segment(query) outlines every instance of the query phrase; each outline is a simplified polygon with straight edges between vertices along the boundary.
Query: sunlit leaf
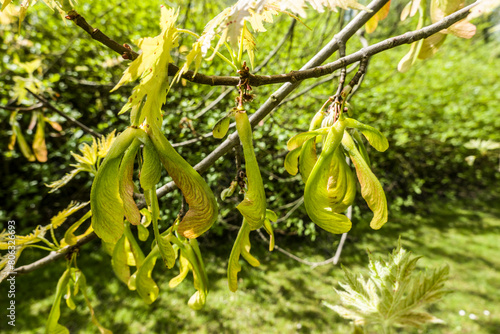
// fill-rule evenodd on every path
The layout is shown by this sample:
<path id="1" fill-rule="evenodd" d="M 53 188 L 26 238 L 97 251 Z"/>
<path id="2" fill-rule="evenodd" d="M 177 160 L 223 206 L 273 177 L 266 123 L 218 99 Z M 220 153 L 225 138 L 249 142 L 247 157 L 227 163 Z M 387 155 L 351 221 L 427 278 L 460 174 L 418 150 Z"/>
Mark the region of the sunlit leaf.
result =
<path id="1" fill-rule="evenodd" d="M 189 272 L 189 262 L 187 258 L 180 251 L 179 258 L 179 268 L 180 272 L 179 275 L 173 278 L 169 281 L 169 286 L 170 288 L 174 288 L 180 284 L 186 277 Z"/>
<path id="2" fill-rule="evenodd" d="M 61 242 L 61 246 L 68 245 L 75 245 L 79 239 L 80 239 L 89 233 L 88 230 L 84 234 L 77 237 L 75 236 L 75 232 L 81 225 L 84 222 L 89 218 L 91 217 L 91 211 L 88 211 L 88 212 L 66 230 L 63 240 Z M 93 231 L 93 228 L 92 230 L 90 226 L 91 231 Z"/>
<path id="3" fill-rule="evenodd" d="M 81 203 L 77 203 L 79 202 L 71 201 L 67 208 L 59 212 L 58 214 L 51 218 L 51 226 L 55 229 L 62 225 L 66 220 L 67 218 L 82 208 L 88 205 L 89 203 L 90 202 Z"/>
<path id="4" fill-rule="evenodd" d="M 297 147 L 291 151 L 286 155 L 284 165 L 285 169 L 288 173 L 292 175 L 296 175 L 298 172 L 299 156 L 301 152 L 302 148 L 303 147 Z"/>
<path id="5" fill-rule="evenodd" d="M 137 123 L 142 123 L 146 118 L 150 124 L 161 126 L 161 106 L 165 102 L 169 84 L 167 67 L 169 63 L 175 62 L 170 54 L 172 49 L 178 46 L 178 33 L 175 23 L 179 13 L 172 9 L 168 9 L 162 5 L 160 24 L 162 31 L 158 36 L 139 39 L 137 43 L 142 52 L 130 65 L 118 83 L 112 91 L 117 89 L 124 84 L 134 81 L 140 78 L 140 83 L 134 88 L 128 101 L 123 107 L 119 113 L 123 113 L 132 108 L 139 108 L 142 104 L 141 117 Z M 143 105 L 143 100 L 147 96 Z"/>
<path id="6" fill-rule="evenodd" d="M 10 117 L 10 121 L 9 122 L 12 127 L 13 133 L 13 135 L 17 138 L 17 142 L 22 154 L 29 160 L 27 161 L 35 161 L 35 157 L 25 139 L 19 124 L 16 118 L 17 114 L 17 112 L 13 112 Z"/>
<path id="7" fill-rule="evenodd" d="M 137 291 L 139 294 L 147 304 L 150 304 L 156 300 L 159 294 L 159 289 L 156 283 L 152 278 L 152 272 L 156 263 L 157 258 L 160 256 L 158 247 L 156 245 L 147 256 L 141 266 L 138 270 L 136 276 L 136 280 L 135 282 Z"/>
<path id="8" fill-rule="evenodd" d="M 158 198 L 157 197 L 155 188 L 146 190 L 146 194 L 147 193 L 151 199 L 151 213 L 152 217 L 153 229 L 157 246 L 159 250 L 161 256 L 165 264 L 169 268 L 174 267 L 176 254 L 170 242 L 165 239 L 159 232 L 158 222 L 160 213 L 159 212 Z"/>
<path id="9" fill-rule="evenodd" d="M 354 128 L 360 130 L 366 138 L 370 144 L 372 146 L 378 151 L 382 152 L 388 149 L 389 145 L 387 140 L 385 136 L 378 130 L 370 126 L 364 124 L 356 120 L 348 117 L 345 121 L 346 127 Z"/>
<path id="10" fill-rule="evenodd" d="M 119 172 L 120 177 L 119 182 L 119 195 L 123 202 L 124 212 L 125 217 L 132 225 L 140 225 L 141 215 L 133 197 L 134 191 L 134 186 L 133 177 L 135 158 L 140 144 L 139 140 L 134 140 L 124 155 L 120 165 Z"/>
<path id="11" fill-rule="evenodd" d="M 361 186 L 361 194 L 374 214 L 370 226 L 374 229 L 380 229 L 387 221 L 388 214 L 387 207 L 387 202 L 385 193 L 380 183 L 367 164 L 357 149 L 354 142 L 349 134 L 346 132 L 342 139 L 342 144 L 347 151 L 356 169 L 358 179 Z"/>
<path id="12" fill-rule="evenodd" d="M 214 126 L 212 131 L 213 133 L 214 138 L 220 139 L 224 137 L 226 134 L 229 128 L 230 122 L 230 118 L 226 116 L 218 121 Z"/>
<path id="13" fill-rule="evenodd" d="M 145 190 L 151 189 L 156 186 L 159 181 L 161 177 L 162 166 L 157 152 L 150 140 L 148 140 L 144 143 L 143 152 L 143 163 L 140 175 L 140 181 L 141 187 Z"/>
<path id="14" fill-rule="evenodd" d="M 366 22 L 365 29 L 368 34 L 374 32 L 378 25 L 378 22 L 386 18 L 389 12 L 390 8 L 391 1 L 388 1 L 381 9 Z"/>
<path id="15" fill-rule="evenodd" d="M 156 126 L 150 126 L 147 130 L 148 134 L 154 145 L 159 155 L 160 160 L 167 171 L 175 183 L 181 190 L 189 206 L 189 209 L 178 226 L 177 232 L 187 238 L 196 238 L 209 229 L 218 217 L 218 206 L 214 195 L 210 188 L 197 171 L 179 155 Z"/>
<path id="16" fill-rule="evenodd" d="M 60 312 L 60 306 L 61 300 L 67 288 L 71 275 L 71 269 L 67 269 L 60 278 L 57 285 L 55 297 L 46 324 L 46 334 L 69 334 L 69 331 L 66 327 L 59 324 Z"/>
<path id="17" fill-rule="evenodd" d="M 111 261 L 113 270 L 118 278 L 127 285 L 130 278 L 130 269 L 127 263 L 128 255 L 125 245 L 127 241 L 126 235 L 122 235 L 122 236 L 116 243 L 113 251 L 113 255 Z"/>
<path id="18" fill-rule="evenodd" d="M 247 189 L 243 201 L 236 207 L 245 218 L 252 231 L 261 227 L 264 222 L 266 209 L 266 198 L 262 179 L 253 147 L 251 126 L 246 112 L 242 111 L 235 114 L 236 126 L 243 150 L 245 161 L 245 165 L 247 180 Z"/>
<path id="19" fill-rule="evenodd" d="M 291 151 L 298 147 L 302 146 L 306 141 L 317 136 L 321 135 L 325 135 L 329 133 L 330 128 L 329 127 L 325 127 L 319 129 L 302 133 L 296 135 L 291 138 L 287 143 L 287 148 L 290 152 Z"/>
<path id="20" fill-rule="evenodd" d="M 114 243 L 120 238 L 123 232 L 123 222 L 124 214 L 123 202 L 119 193 L 119 167 L 122 155 L 133 141 L 140 130 L 130 127 L 117 137 L 113 143 L 106 157 L 101 165 L 92 185 L 91 194 L 92 226 L 96 234 L 104 241 Z"/>

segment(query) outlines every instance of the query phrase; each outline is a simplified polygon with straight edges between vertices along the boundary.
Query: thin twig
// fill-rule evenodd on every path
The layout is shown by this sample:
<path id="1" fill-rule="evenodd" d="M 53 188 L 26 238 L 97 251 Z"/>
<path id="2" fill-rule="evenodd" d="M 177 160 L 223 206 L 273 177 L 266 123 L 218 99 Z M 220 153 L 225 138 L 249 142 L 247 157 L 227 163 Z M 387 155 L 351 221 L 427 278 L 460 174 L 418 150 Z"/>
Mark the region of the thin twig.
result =
<path id="1" fill-rule="evenodd" d="M 25 89 L 38 100 L 46 107 L 51 110 L 57 113 L 67 120 L 80 128 L 84 131 L 93 136 L 97 138 L 101 138 L 103 136 L 99 133 L 98 133 L 77 120 L 63 112 L 57 108 L 53 106 L 50 102 L 43 97 L 35 93 L 26 87 Z"/>
<path id="2" fill-rule="evenodd" d="M 28 107 L 22 107 L 8 106 L 4 106 L 0 105 L 0 109 L 8 110 L 9 111 L 28 112 L 35 111 L 39 109 L 43 108 L 44 104 L 43 103 L 39 103 Z"/>

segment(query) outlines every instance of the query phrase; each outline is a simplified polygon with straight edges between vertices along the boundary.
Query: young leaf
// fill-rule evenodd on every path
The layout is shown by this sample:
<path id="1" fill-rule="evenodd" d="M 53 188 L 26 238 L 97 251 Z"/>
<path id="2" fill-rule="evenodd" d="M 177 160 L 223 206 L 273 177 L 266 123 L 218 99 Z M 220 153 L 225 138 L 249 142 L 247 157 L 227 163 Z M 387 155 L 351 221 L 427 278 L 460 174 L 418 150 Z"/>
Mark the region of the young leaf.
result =
<path id="1" fill-rule="evenodd" d="M 242 244 L 244 237 L 248 238 L 250 232 L 250 228 L 244 217 L 243 222 L 233 246 L 228 263 L 228 269 L 227 273 L 228 279 L 228 283 L 230 291 L 235 292 L 238 287 L 238 272 L 241 271 L 241 265 L 239 264 L 239 260 L 241 253 Z"/>
<path id="2" fill-rule="evenodd" d="M 137 123 L 142 123 L 146 118 L 150 124 L 161 126 L 161 106 L 165 102 L 169 84 L 167 67 L 169 63 L 175 63 L 170 54 L 171 50 L 178 46 L 178 33 L 175 23 L 179 13 L 172 9 L 168 9 L 162 5 L 160 24 L 162 31 L 159 35 L 153 38 L 143 38 L 138 40 L 137 45 L 141 48 L 142 52 L 130 65 L 118 83 L 112 91 L 117 89 L 124 84 L 131 82 L 140 78 L 140 83 L 134 88 L 131 96 L 119 113 L 123 113 L 133 107 L 137 108 L 142 105 L 141 116 Z M 143 100 L 147 96 L 143 105 Z"/>
<path id="3" fill-rule="evenodd" d="M 130 277 L 130 270 L 129 266 L 127 262 L 129 254 L 128 253 L 125 246 L 127 239 L 125 235 L 122 236 L 115 245 L 113 252 L 112 260 L 111 261 L 113 270 L 119 279 L 126 284 L 128 284 Z"/>
<path id="4" fill-rule="evenodd" d="M 39 112 L 37 115 L 37 126 L 32 147 L 36 158 L 40 162 L 47 162 L 47 150 L 45 140 L 45 123 L 43 115 Z"/>
<path id="5" fill-rule="evenodd" d="M 71 201 L 67 208 L 61 211 L 53 217 L 51 219 L 51 226 L 54 230 L 60 226 L 65 222 L 68 217 L 75 213 L 82 208 L 88 205 L 89 203 L 90 202 L 80 203 L 72 201 Z"/>
<path id="6" fill-rule="evenodd" d="M 160 256 L 159 250 L 156 245 L 147 256 L 141 266 L 137 270 L 135 283 L 137 291 L 146 303 L 149 304 L 153 303 L 157 298 L 159 294 L 159 289 L 156 283 L 152 278 L 152 272 L 156 263 L 157 258 Z"/>
<path id="7" fill-rule="evenodd" d="M 140 175 L 140 181 L 141 187 L 145 190 L 155 188 L 161 177 L 162 166 L 157 152 L 153 145 L 147 136 L 143 137 L 147 139 L 144 143 L 143 154 L 143 164 Z"/>
<path id="8" fill-rule="evenodd" d="M 364 124 L 356 120 L 351 118 L 345 119 L 346 127 L 354 128 L 360 130 L 366 138 L 370 144 L 372 146 L 378 151 L 383 152 L 388 149 L 389 145 L 387 140 L 385 136 L 381 132 L 374 128 L 370 126 Z"/>
<path id="9" fill-rule="evenodd" d="M 159 249 L 160 254 L 165 264 L 168 268 L 172 268 L 175 263 L 175 258 L 176 254 L 170 242 L 165 239 L 159 232 L 158 224 L 159 214 L 159 208 L 158 201 L 155 188 L 153 188 L 145 191 L 148 193 L 151 199 L 151 212 L 153 225 L 153 229 L 157 246 Z"/>
<path id="10" fill-rule="evenodd" d="M 332 210 L 329 199 L 327 186 L 331 162 L 335 151 L 339 146 L 346 125 L 341 121 L 337 121 L 329 130 L 323 149 L 307 181 L 304 193 L 304 203 L 307 212 L 312 221 L 320 227 L 331 233 L 344 233 L 350 230 L 352 224 L 347 217 Z"/>
<path id="11" fill-rule="evenodd" d="M 226 134 L 229 128 L 230 122 L 230 118 L 226 116 L 225 116 L 217 122 L 214 126 L 212 131 L 213 133 L 214 138 L 220 139 L 224 137 Z"/>
<path id="12" fill-rule="evenodd" d="M 259 228 L 263 225 L 265 217 L 266 207 L 266 198 L 262 179 L 253 148 L 252 137 L 252 130 L 246 111 L 235 112 L 236 126 L 243 149 L 247 179 L 247 185 L 248 189 L 242 202 L 236 207 L 245 218 L 248 224 L 252 230 Z"/>
<path id="13" fill-rule="evenodd" d="M 356 169 L 358 179 L 361 185 L 361 194 L 374 214 L 374 216 L 369 225 L 374 229 L 380 229 L 387 221 L 388 214 L 386 197 L 383 189 L 380 183 L 369 167 L 366 162 L 357 149 L 354 142 L 349 134 L 345 131 L 342 141 L 343 146 L 349 154 L 350 157 Z"/>
<path id="14" fill-rule="evenodd" d="M 297 147 L 291 151 L 286 155 L 284 165 L 285 169 L 288 173 L 292 175 L 296 175 L 298 172 L 299 156 L 302 150 L 302 147 Z"/>
<path id="15" fill-rule="evenodd" d="M 105 159 L 101 165 L 92 185 L 91 192 L 92 227 L 97 235 L 102 239 L 107 242 L 115 243 L 120 238 L 123 233 L 123 223 L 124 213 L 123 202 L 119 193 L 119 167 L 122 155 L 133 141 L 140 130 L 130 127 L 117 137 L 110 149 Z"/>
<path id="16" fill-rule="evenodd" d="M 330 127 L 325 127 L 315 130 L 301 133 L 294 136 L 287 142 L 287 148 L 290 152 L 291 151 L 298 147 L 302 146 L 306 141 L 317 136 L 321 135 L 326 135 L 330 132 Z"/>
<path id="17" fill-rule="evenodd" d="M 131 224 L 136 225 L 140 224 L 141 215 L 133 197 L 134 189 L 133 175 L 135 158 L 140 145 L 140 141 L 136 139 L 132 143 L 125 154 L 121 162 L 119 170 L 120 179 L 119 182 L 119 195 L 123 202 L 124 212 L 125 217 Z"/>
<path id="18" fill-rule="evenodd" d="M 179 268 L 180 272 L 179 275 L 173 278 L 169 281 L 169 286 L 170 288 L 174 288 L 180 284 L 186 277 L 189 272 L 189 262 L 187 258 L 186 258 L 183 253 L 181 249 L 180 251 L 179 258 Z"/>
<path id="19" fill-rule="evenodd" d="M 187 238 L 196 238 L 209 229 L 218 217 L 218 206 L 214 194 L 198 172 L 178 154 L 157 127 L 152 125 L 147 128 L 147 132 L 155 147 L 161 161 L 165 168 L 176 184 L 181 190 L 190 208 L 178 226 L 177 232 Z"/>
<path id="20" fill-rule="evenodd" d="M 91 217 L 92 212 L 90 210 L 76 222 L 67 229 L 65 233 L 64 238 L 61 242 L 61 246 L 65 245 L 63 244 L 70 245 L 75 245 L 79 239 L 91 232 L 85 232 L 84 234 L 77 237 L 74 235 L 75 231 L 79 228 L 81 224 Z"/>
<path id="21" fill-rule="evenodd" d="M 57 285 L 55 297 L 54 301 L 52 305 L 51 310 L 46 323 L 46 330 L 47 334 L 69 334 L 69 330 L 64 326 L 63 326 L 58 323 L 60 316 L 60 306 L 61 300 L 67 288 L 71 275 L 71 269 L 67 269 L 60 278 Z"/>

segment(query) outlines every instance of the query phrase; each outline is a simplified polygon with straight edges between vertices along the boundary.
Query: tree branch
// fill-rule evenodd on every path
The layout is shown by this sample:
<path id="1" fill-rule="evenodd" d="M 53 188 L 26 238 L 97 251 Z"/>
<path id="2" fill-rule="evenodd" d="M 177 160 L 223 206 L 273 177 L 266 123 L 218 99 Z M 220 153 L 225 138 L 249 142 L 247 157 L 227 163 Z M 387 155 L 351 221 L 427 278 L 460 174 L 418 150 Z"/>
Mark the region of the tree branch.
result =
<path id="1" fill-rule="evenodd" d="M 374 0 L 368 6 L 373 12 L 361 12 L 340 32 L 307 63 L 301 68 L 304 70 L 320 65 L 336 51 L 338 47 L 338 40 L 340 39 L 346 42 L 360 28 L 379 10 L 390 0 Z M 299 86 L 300 82 L 285 83 L 263 103 L 257 111 L 251 116 L 250 121 L 253 127 L 276 107 L 289 94 Z M 228 152 L 240 141 L 236 131 L 234 132 L 212 152 L 194 167 L 200 174 L 204 173 L 217 160 Z M 33 271 L 55 260 L 60 258 L 70 250 L 65 248 L 57 253 L 52 253 L 32 264 L 18 268 L 14 271 L 26 273 Z M 174 182 L 170 182 L 157 190 L 157 196 L 162 197 L 178 188 Z M 141 202 L 137 204 L 140 209 L 145 206 L 145 202 Z M 93 235 L 95 239 L 94 232 L 87 237 Z M 79 246 L 84 245 L 83 241 Z"/>
<path id="2" fill-rule="evenodd" d="M 27 91 L 43 104 L 43 106 L 44 106 L 60 115 L 67 120 L 80 128 L 84 131 L 93 136 L 97 138 L 101 138 L 102 136 L 101 134 L 93 130 L 77 120 L 70 116 L 69 116 L 60 110 L 55 107 L 50 103 L 43 97 L 35 93 L 29 89 L 25 88 Z"/>

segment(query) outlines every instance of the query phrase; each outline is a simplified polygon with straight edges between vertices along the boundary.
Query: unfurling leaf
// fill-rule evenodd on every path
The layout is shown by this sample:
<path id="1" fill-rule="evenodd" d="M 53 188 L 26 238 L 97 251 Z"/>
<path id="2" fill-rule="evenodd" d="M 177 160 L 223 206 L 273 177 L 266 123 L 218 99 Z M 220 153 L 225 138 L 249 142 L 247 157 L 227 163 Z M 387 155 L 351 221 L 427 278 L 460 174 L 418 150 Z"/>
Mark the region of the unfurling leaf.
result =
<path id="1" fill-rule="evenodd" d="M 214 126 L 212 131 L 213 133 L 214 138 L 220 139 L 224 137 L 226 134 L 229 128 L 230 122 L 230 118 L 226 116 L 217 122 Z"/>
<path id="2" fill-rule="evenodd" d="M 62 225 L 66 220 L 67 218 L 82 208 L 89 204 L 89 202 L 81 203 L 71 201 L 67 208 L 59 212 L 58 214 L 51 218 L 51 228 L 55 229 Z"/>
<path id="3" fill-rule="evenodd" d="M 323 149 L 307 181 L 304 193 L 304 203 L 307 212 L 312 221 L 320 227 L 331 233 L 344 233 L 350 230 L 352 224 L 346 216 L 333 211 L 330 202 L 328 191 L 328 182 L 331 163 L 335 152 L 338 148 L 345 129 L 345 124 L 341 121 L 337 121 L 329 130 Z"/>
<path id="4" fill-rule="evenodd" d="M 236 207 L 245 218 L 251 230 L 254 230 L 260 228 L 264 222 L 266 210 L 266 198 L 262 178 L 253 147 L 251 126 L 246 111 L 237 111 L 235 115 L 236 121 L 236 126 L 243 150 L 245 160 L 245 164 L 247 179 L 247 189 L 243 201 Z"/>
<path id="5" fill-rule="evenodd" d="M 142 123 L 146 118 L 150 124 L 161 125 L 161 106 L 165 102 L 168 89 L 169 89 L 168 70 L 168 64 L 174 62 L 170 54 L 171 50 L 178 46 L 178 32 L 175 24 L 178 14 L 174 9 L 168 9 L 162 5 L 160 24 L 162 31 L 159 35 L 153 38 L 142 38 L 137 43 L 143 52 L 132 62 L 118 83 L 113 89 L 113 91 L 117 89 L 124 84 L 131 82 L 140 78 L 140 82 L 134 89 L 128 101 L 121 110 L 120 113 L 124 113 L 131 108 L 142 108 L 140 117 L 136 124 Z M 147 97 L 143 105 L 143 99 Z"/>
<path id="6" fill-rule="evenodd" d="M 388 216 L 386 196 L 380 183 L 369 167 L 364 159 L 357 149 L 351 136 L 345 131 L 342 141 L 343 146 L 349 154 L 350 157 L 356 169 L 358 179 L 361 185 L 361 194 L 374 214 L 374 216 L 370 224 L 371 228 L 376 229 L 380 229 L 387 221 Z"/>
<path id="7" fill-rule="evenodd" d="M 123 202 L 119 193 L 119 167 L 122 155 L 141 131 L 137 129 L 130 127 L 117 137 L 101 165 L 92 185 L 91 194 L 92 226 L 96 234 L 102 239 L 107 242 L 115 243 L 120 238 L 123 233 L 123 223 L 124 213 Z"/>
<path id="8" fill-rule="evenodd" d="M 155 147 L 161 162 L 175 183 L 181 190 L 190 208 L 179 225 L 176 231 L 188 239 L 196 238 L 209 229 L 218 217 L 218 206 L 214 194 L 204 180 L 196 170 L 178 154 L 168 141 L 156 126 L 150 125 L 147 129 L 148 134 Z"/>

